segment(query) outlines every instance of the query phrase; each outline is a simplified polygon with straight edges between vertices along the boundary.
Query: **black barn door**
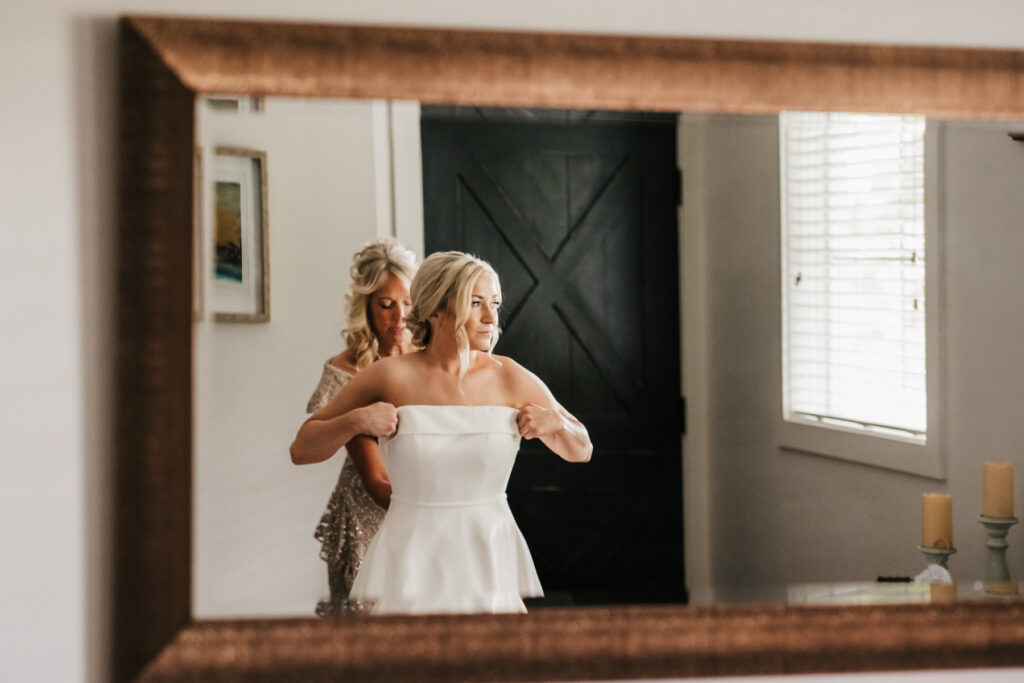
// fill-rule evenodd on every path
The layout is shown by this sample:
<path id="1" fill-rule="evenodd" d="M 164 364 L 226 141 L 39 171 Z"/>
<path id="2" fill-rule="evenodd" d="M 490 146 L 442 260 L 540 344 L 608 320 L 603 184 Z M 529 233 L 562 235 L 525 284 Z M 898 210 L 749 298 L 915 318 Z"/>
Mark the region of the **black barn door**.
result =
<path id="1" fill-rule="evenodd" d="M 455 249 L 471 252 L 492 263 L 499 275 L 503 294 L 502 337 L 495 352 L 512 357 L 543 379 L 561 403 L 587 426 L 596 450 L 591 462 L 582 466 L 565 463 L 538 442 L 524 442 L 508 490 L 510 505 L 531 549 L 549 604 L 686 601 L 683 561 L 678 293 L 676 122 L 675 116 L 541 110 L 483 110 L 476 108 L 424 107 L 421 120 L 426 252 Z"/>

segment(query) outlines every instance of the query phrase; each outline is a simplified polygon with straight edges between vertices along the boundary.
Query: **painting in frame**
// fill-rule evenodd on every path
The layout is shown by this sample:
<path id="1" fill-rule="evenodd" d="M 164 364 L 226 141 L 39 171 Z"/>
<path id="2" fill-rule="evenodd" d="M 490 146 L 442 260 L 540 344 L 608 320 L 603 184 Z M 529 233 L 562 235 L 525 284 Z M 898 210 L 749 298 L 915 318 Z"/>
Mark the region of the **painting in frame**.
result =
<path id="1" fill-rule="evenodd" d="M 211 271 L 212 287 L 210 293 L 215 320 L 229 322 L 266 322 L 270 320 L 269 291 L 269 261 L 266 152 L 232 147 L 217 147 L 214 165 L 213 200 L 213 249 Z"/>

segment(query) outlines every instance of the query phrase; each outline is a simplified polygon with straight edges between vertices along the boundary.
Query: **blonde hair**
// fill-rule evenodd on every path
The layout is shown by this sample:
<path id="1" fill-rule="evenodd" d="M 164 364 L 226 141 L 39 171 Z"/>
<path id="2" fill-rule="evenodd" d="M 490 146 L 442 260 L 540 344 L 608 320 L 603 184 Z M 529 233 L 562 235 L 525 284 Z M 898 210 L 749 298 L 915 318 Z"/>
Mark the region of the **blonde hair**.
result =
<path id="1" fill-rule="evenodd" d="M 342 333 L 353 364 L 357 371 L 366 367 L 375 360 L 378 354 L 378 340 L 368 314 L 371 295 L 380 288 L 391 275 L 398 277 L 408 288 L 416 272 L 416 261 L 414 253 L 393 238 L 388 237 L 366 243 L 354 256 L 350 271 L 351 282 L 350 291 L 345 297 L 348 309 L 348 326 Z"/>
<path id="2" fill-rule="evenodd" d="M 491 276 L 496 291 L 500 297 L 500 284 L 497 274 L 488 263 L 472 255 L 456 251 L 436 252 L 425 259 L 415 276 L 410 287 L 412 306 L 406 322 L 412 333 L 412 343 L 419 347 L 425 347 L 431 342 L 432 332 L 429 318 L 437 312 L 449 311 L 455 315 L 455 335 L 460 364 L 460 380 L 468 370 L 470 353 L 468 337 L 465 330 L 465 324 L 469 317 L 473 285 L 479 275 L 486 272 Z M 487 353 L 491 354 L 501 332 L 496 325 Z"/>

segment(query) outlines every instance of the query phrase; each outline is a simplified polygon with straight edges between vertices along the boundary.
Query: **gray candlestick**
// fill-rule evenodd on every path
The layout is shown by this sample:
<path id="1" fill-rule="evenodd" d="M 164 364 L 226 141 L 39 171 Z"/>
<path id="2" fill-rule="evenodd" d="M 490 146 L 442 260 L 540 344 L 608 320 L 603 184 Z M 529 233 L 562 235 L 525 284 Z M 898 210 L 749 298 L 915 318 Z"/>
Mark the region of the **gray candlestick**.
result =
<path id="1" fill-rule="evenodd" d="M 992 581 L 1010 581 L 1010 576 L 1006 559 L 1007 541 L 1005 540 L 1010 527 L 1017 523 L 1017 518 L 1013 517 L 1004 518 L 990 517 L 979 515 L 978 520 L 985 528 L 989 538 L 985 544 L 989 551 L 986 572 L 986 579 Z"/>
<path id="2" fill-rule="evenodd" d="M 928 564 L 936 564 L 942 567 L 948 571 L 948 557 L 957 552 L 955 548 L 937 548 L 921 546 L 919 544 L 918 548 L 925 556 Z"/>

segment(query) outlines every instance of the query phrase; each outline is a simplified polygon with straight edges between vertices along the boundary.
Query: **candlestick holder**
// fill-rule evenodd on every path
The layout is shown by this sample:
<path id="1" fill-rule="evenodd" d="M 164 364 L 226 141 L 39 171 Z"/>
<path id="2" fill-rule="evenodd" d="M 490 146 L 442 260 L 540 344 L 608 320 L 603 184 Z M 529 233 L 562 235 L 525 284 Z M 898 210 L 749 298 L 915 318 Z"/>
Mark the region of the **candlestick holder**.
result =
<path id="1" fill-rule="evenodd" d="M 939 548 L 920 546 L 919 544 L 918 548 L 925 556 L 928 564 L 936 564 L 942 567 L 948 571 L 948 557 L 958 551 L 954 548 Z"/>
<path id="2" fill-rule="evenodd" d="M 1005 540 L 1010 527 L 1018 522 L 1017 518 L 1013 517 L 1002 518 L 979 515 L 978 520 L 985 528 L 988 535 L 986 545 L 989 551 L 986 572 L 986 579 L 990 581 L 1010 581 L 1010 576 L 1006 559 L 1007 541 Z"/>

